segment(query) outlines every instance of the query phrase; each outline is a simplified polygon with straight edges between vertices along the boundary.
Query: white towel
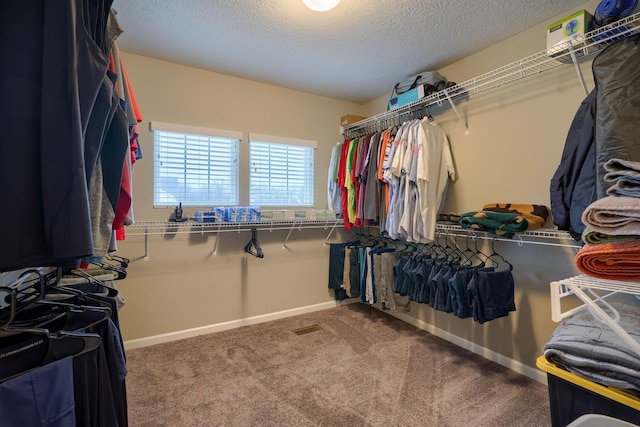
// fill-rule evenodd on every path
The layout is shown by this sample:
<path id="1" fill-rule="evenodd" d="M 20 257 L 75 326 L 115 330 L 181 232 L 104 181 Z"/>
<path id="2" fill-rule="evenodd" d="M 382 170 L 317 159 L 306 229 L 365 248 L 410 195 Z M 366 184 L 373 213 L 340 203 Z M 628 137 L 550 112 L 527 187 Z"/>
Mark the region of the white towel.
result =
<path id="1" fill-rule="evenodd" d="M 640 234 L 640 198 L 615 196 L 608 196 L 597 200 L 590 204 L 585 210 L 582 215 L 582 222 L 596 232 L 613 235 L 636 235 Z"/>

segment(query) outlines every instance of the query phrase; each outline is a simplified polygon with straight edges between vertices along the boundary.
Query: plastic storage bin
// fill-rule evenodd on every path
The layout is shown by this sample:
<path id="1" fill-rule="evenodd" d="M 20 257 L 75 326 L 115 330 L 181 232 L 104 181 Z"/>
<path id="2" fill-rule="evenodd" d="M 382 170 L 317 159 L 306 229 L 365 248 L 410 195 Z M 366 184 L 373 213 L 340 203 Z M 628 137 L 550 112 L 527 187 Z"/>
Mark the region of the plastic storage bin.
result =
<path id="1" fill-rule="evenodd" d="M 592 414 L 598 414 L 603 415 L 634 424 L 640 424 L 640 399 L 624 391 L 604 386 L 596 383 L 560 368 L 548 361 L 541 355 L 536 362 L 536 366 L 547 373 L 552 425 L 554 427 L 565 427 L 583 415 Z"/>
<path id="2" fill-rule="evenodd" d="M 614 418 L 602 415 L 596 414 L 588 414 L 580 417 L 566 427 L 637 427 L 637 425 L 633 424 Z"/>

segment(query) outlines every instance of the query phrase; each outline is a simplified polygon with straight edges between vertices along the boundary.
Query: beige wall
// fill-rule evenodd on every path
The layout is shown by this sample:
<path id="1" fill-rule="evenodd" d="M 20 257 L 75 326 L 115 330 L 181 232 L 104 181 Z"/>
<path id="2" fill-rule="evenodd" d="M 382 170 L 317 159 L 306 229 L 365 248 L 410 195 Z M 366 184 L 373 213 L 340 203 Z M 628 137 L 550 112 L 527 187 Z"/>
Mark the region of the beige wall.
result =
<path id="1" fill-rule="evenodd" d="M 119 254 L 135 260 L 128 270 L 128 276 L 121 286 L 127 302 L 121 313 L 124 340 L 131 340 L 333 301 L 327 289 L 328 249 L 324 242 L 329 230 L 295 230 L 291 235 L 286 250 L 282 247 L 289 231 L 260 231 L 257 236 L 266 258 L 259 259 L 244 253 L 242 249 L 250 238 L 250 233 L 221 232 L 215 255 L 211 254 L 215 241 L 215 235 L 180 234 L 170 238 L 151 236 L 148 243 L 149 261 L 141 259 L 145 253 L 143 237 L 133 236 L 119 244 Z M 340 117 L 346 113 L 359 114 L 363 106 L 318 96 L 125 53 L 123 57 L 144 119 L 139 128 L 144 158 L 136 163 L 134 173 L 134 213 L 136 221 L 166 221 L 172 209 L 154 209 L 152 200 L 153 140 L 147 122 L 156 121 L 241 131 L 245 133 L 241 147 L 241 177 L 248 175 L 248 132 L 315 140 L 319 144 L 315 156 L 315 208 L 327 208 L 327 173 L 331 149 L 340 139 L 339 131 Z M 241 196 L 241 204 L 248 204 L 246 190 Z M 248 187 L 247 178 L 241 178 L 244 188 Z M 185 209 L 185 215 L 191 215 L 195 209 Z"/>
<path id="2" fill-rule="evenodd" d="M 135 236 L 120 244 L 120 254 L 136 259 L 121 286 L 128 301 L 120 317 L 125 341 L 332 301 L 327 289 L 328 247 L 324 245 L 325 230 L 293 231 L 288 250 L 281 249 L 287 231 L 260 232 L 259 236 L 266 258 L 256 259 L 241 252 L 249 237 L 247 233 L 221 233 L 216 255 L 210 254 L 215 241 L 214 236 L 180 235 L 168 240 L 157 236 L 149 239 L 149 261 L 142 260 L 144 241 Z M 123 56 L 145 120 L 140 133 L 145 158 L 136 164 L 134 175 L 135 216 L 137 221 L 164 221 L 171 211 L 152 208 L 152 138 L 145 123 L 152 120 L 251 132 L 317 140 L 315 202 L 317 209 L 326 207 L 326 175 L 331 147 L 339 140 L 338 129 L 339 116 L 346 114 L 372 115 L 386 110 L 387 95 L 365 105 L 357 105 L 159 61 L 127 53 Z M 576 109 L 584 96 L 572 66 L 460 104 L 459 109 L 471 129 L 468 137 L 450 109 L 435 117 L 450 137 L 458 178 L 449 188 L 444 212 L 479 210 L 487 202 L 513 202 L 549 204 L 549 181 L 559 162 L 566 134 Z M 576 274 L 571 249 L 554 246 L 519 245 L 497 242 L 494 247 L 514 264 L 517 311 L 508 317 L 480 325 L 469 319 L 464 320 L 412 303 L 411 316 L 531 367 L 555 325 L 550 321 L 549 282 Z M 545 28 L 552 20 L 440 70 L 449 80 L 462 81 L 545 49 Z M 581 64 L 592 89 L 589 63 Z M 598 2 L 591 1 L 583 7 L 593 11 Z M 246 158 L 246 137 L 240 155 Z M 241 173 L 249 166 L 241 162 Z"/>
<path id="3" fill-rule="evenodd" d="M 573 66 L 568 66 L 461 103 L 456 107 L 469 125 L 469 135 L 465 136 L 464 128 L 450 108 L 435 117 L 445 130 L 451 143 L 458 180 L 449 186 L 443 212 L 463 212 L 480 210 L 485 203 L 532 203 L 550 206 L 549 195 L 550 180 L 558 166 L 568 129 L 578 107 L 585 96 Z M 549 282 L 578 274 L 573 262 L 575 251 L 563 247 L 496 242 L 494 248 L 514 265 L 517 311 L 508 317 L 480 325 L 469 319 L 462 320 L 417 304 L 412 305 L 410 315 L 450 333 L 530 366 L 535 366 L 535 358 L 541 354 L 541 348 L 557 325 L 551 321 Z M 462 82 L 546 49 L 545 29 L 553 19 L 444 68 L 438 71 L 449 80 Z M 580 63 L 589 91 L 594 87 L 590 60 Z M 366 105 L 368 114 L 383 110 L 387 97 L 382 97 Z M 563 15 L 582 9 L 593 11 L 599 2 L 592 1 Z M 546 239 L 545 243 L 565 243 Z M 545 226 L 554 226 L 549 218 Z"/>

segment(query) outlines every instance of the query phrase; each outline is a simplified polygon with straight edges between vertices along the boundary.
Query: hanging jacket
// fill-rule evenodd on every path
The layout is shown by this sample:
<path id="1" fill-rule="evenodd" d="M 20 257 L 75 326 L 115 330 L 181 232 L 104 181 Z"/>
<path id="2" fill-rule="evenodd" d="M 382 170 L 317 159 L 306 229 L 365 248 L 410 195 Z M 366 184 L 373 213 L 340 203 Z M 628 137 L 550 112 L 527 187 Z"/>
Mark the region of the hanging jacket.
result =
<path id="1" fill-rule="evenodd" d="M 581 240 L 581 235 L 585 228 L 580 217 L 588 205 L 595 200 L 595 183 L 596 179 L 595 166 L 596 159 L 594 137 L 597 92 L 595 88 L 582 102 L 573 120 L 567 135 L 560 163 L 551 181 L 550 190 L 550 204 L 554 224 L 561 230 L 569 231 L 575 240 Z"/>
<path id="2" fill-rule="evenodd" d="M 640 161 L 640 35 L 634 35 L 611 44 L 598 54 L 592 64 L 597 93 L 597 111 L 595 133 L 597 178 L 596 183 L 596 194 L 598 199 L 605 197 L 607 188 L 613 184 L 604 180 L 605 171 L 603 165 L 610 159 L 618 159 L 630 161 Z"/>

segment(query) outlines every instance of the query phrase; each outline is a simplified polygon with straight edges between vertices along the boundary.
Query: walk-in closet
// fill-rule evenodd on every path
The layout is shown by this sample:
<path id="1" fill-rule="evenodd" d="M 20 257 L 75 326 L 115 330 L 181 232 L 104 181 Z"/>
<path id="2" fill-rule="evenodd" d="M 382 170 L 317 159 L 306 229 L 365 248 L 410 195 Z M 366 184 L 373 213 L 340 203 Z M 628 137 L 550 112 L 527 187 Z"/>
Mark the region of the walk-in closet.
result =
<path id="1" fill-rule="evenodd" d="M 0 164 L 3 234 L 0 261 L 0 427 L 377 426 L 640 426 L 640 112 L 640 9 L 637 1 L 582 0 L 473 2 L 330 0 L 268 0 L 260 2 L 126 0 L 0 1 L 2 129 Z"/>

